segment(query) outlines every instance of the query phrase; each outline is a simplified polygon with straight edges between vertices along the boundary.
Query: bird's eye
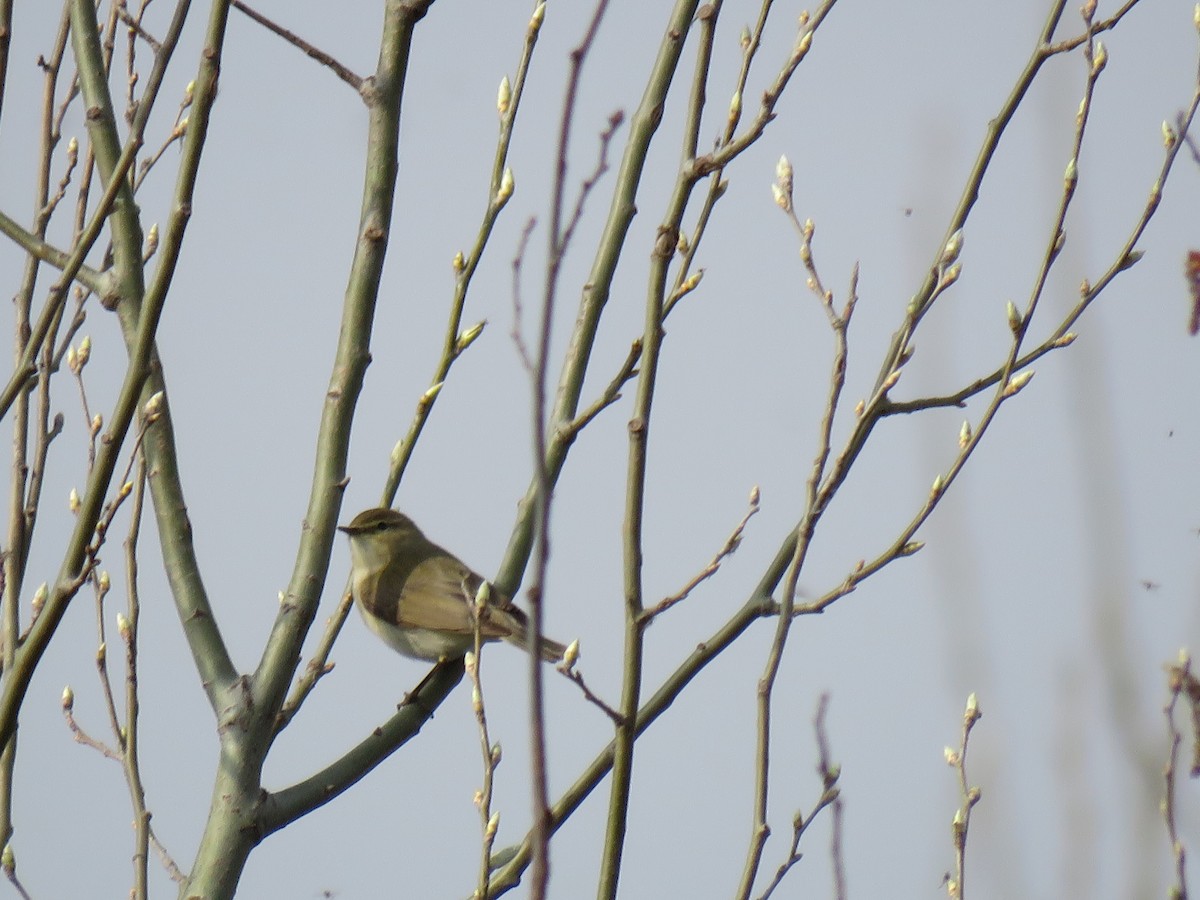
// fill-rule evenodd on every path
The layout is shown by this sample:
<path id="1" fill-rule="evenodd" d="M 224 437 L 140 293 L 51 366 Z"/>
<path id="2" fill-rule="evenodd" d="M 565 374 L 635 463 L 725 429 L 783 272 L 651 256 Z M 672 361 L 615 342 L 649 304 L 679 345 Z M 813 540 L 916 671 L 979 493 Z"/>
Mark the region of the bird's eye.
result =
<path id="1" fill-rule="evenodd" d="M 389 527 L 389 523 L 385 521 L 379 521 L 375 527 L 377 531 L 384 531 Z"/>

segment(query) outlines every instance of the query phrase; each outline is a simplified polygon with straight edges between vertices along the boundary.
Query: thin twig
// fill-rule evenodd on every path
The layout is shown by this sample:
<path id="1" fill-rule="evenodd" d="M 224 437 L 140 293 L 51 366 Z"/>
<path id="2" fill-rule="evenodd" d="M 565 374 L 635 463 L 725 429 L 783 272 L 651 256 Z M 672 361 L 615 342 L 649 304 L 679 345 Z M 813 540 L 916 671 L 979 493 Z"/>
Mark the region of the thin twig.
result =
<path id="1" fill-rule="evenodd" d="M 464 657 L 464 668 L 472 687 L 472 706 L 478 730 L 483 770 L 483 784 L 474 798 L 480 814 L 481 829 L 480 864 L 476 889 L 472 900 L 488 900 L 489 879 L 492 867 L 491 861 L 499 823 L 499 815 L 492 811 L 492 805 L 495 773 L 501 758 L 501 749 L 498 743 L 493 745 L 489 733 L 480 668 L 482 659 L 481 653 L 483 644 L 479 611 L 482 605 L 486 605 L 486 592 L 490 589 L 486 582 L 481 588 L 481 596 L 475 598 L 472 608 L 474 623 L 474 650 Z"/>
<path id="2" fill-rule="evenodd" d="M 841 848 L 842 820 L 842 806 L 838 784 L 840 776 L 840 766 L 832 763 L 825 723 L 830 697 L 829 693 L 823 693 L 819 701 L 817 712 L 814 719 L 814 728 L 819 752 L 818 773 L 821 777 L 823 788 L 822 793 L 807 816 L 798 811 L 794 814 L 792 837 L 787 857 L 777 870 L 772 880 L 758 900 L 768 900 L 789 872 L 803 857 L 799 847 L 804 834 L 820 812 L 832 804 L 833 810 L 831 845 L 836 900 L 846 900 L 844 864 Z"/>
<path id="3" fill-rule="evenodd" d="M 286 727 L 321 678 L 333 671 L 335 665 L 327 661 L 334 643 L 353 605 L 353 595 L 348 585 L 332 615 L 312 657 L 295 684 L 291 693 L 276 719 L 275 732 L 277 733 Z"/>
<path id="4" fill-rule="evenodd" d="M 408 431 L 393 449 L 381 505 L 391 505 L 409 460 L 454 362 L 482 333 L 485 321 L 463 330 L 462 319 L 469 291 L 495 226 L 512 193 L 512 175 L 507 164 L 509 151 L 542 21 L 536 10 L 526 28 L 524 45 L 514 78 L 505 97 L 497 99 L 500 127 L 488 188 L 487 199 L 474 244 L 466 254 L 458 252 L 453 259 L 455 278 L 442 354 L 428 388 L 421 398 Z M 511 595 L 516 584 L 500 584 L 501 588 Z"/>
<path id="5" fill-rule="evenodd" d="M 139 752 L 140 723 L 139 719 L 140 703 L 138 685 L 138 647 L 140 620 L 140 597 L 137 555 L 144 506 L 147 472 L 144 456 L 140 456 L 130 515 L 130 523 L 125 542 L 125 552 L 128 605 L 124 624 L 119 620 L 117 624 L 126 649 L 125 708 L 125 721 L 123 739 L 123 761 L 134 816 L 134 900 L 145 900 L 148 896 L 148 859 L 151 834 L 150 821 L 151 815 L 146 806 L 144 786 L 141 779 Z"/>
<path id="6" fill-rule="evenodd" d="M 944 752 L 945 760 L 956 770 L 960 793 L 960 804 L 953 817 L 952 832 L 955 855 L 955 875 L 947 875 L 946 885 L 949 896 L 961 900 L 965 897 L 965 857 L 970 820 L 973 808 L 981 798 L 981 789 L 969 784 L 965 767 L 970 734 L 977 721 L 982 717 L 975 694 L 973 692 L 968 698 L 964 714 L 960 743 L 958 749 L 947 747 Z"/>
<path id="7" fill-rule="evenodd" d="M 590 689 L 580 671 L 574 666 L 568 668 L 561 665 L 557 670 L 579 687 L 587 701 L 592 703 L 609 717 L 615 725 L 620 726 L 625 723 L 625 717 L 619 712 L 604 701 Z"/>
<path id="8" fill-rule="evenodd" d="M 1177 823 L 1177 787 L 1178 757 L 1183 738 L 1174 721 L 1175 707 L 1183 696 L 1190 712 L 1193 738 L 1193 762 L 1190 775 L 1195 779 L 1200 773 L 1200 681 L 1191 673 L 1191 657 L 1184 651 L 1177 663 L 1168 667 L 1168 688 L 1170 697 L 1163 710 L 1170 744 L 1167 761 L 1163 769 L 1164 794 L 1161 808 L 1175 866 L 1174 883 L 1169 893 L 1172 900 L 1185 900 L 1188 896 L 1186 873 L 1186 849 L 1179 834 Z"/>
<path id="9" fill-rule="evenodd" d="M 528 628 L 531 757 L 530 762 L 533 847 L 530 894 L 532 900 L 543 900 L 547 896 L 550 873 L 549 841 L 552 833 L 546 751 L 544 682 L 539 650 L 543 628 L 545 586 L 550 554 L 550 518 L 554 485 L 548 461 L 549 447 L 547 418 L 550 346 L 561 267 L 592 188 L 608 168 L 607 154 L 612 137 L 623 120 L 622 114 L 614 114 L 601 138 L 598 162 L 590 177 L 581 184 L 573 211 L 563 220 L 569 145 L 583 69 L 609 5 L 609 0 L 597 0 L 581 40 L 571 52 L 556 145 L 557 161 L 552 182 L 547 239 L 548 251 L 545 269 L 536 360 L 531 375 L 532 450 L 535 474 L 533 501 L 535 545 L 528 595 L 530 611 Z"/>
<path id="10" fill-rule="evenodd" d="M 676 593 L 664 599 L 654 606 L 642 612 L 641 617 L 644 622 L 648 622 L 688 597 L 693 590 L 716 573 L 725 559 L 732 555 L 740 545 L 743 532 L 749 521 L 759 510 L 760 492 L 756 485 L 751 491 L 749 497 L 749 508 L 730 534 L 723 546 L 704 568 L 696 574 Z"/>
<path id="11" fill-rule="evenodd" d="M 141 22 L 141 14 L 136 19 L 130 14 L 124 4 L 115 4 L 117 15 L 121 22 L 125 24 L 131 33 L 143 39 L 154 53 L 158 53 L 161 47 L 161 42 L 148 33 L 144 28 Z"/>
<path id="12" fill-rule="evenodd" d="M 357 92 L 361 92 L 364 80 L 347 67 L 328 54 L 322 51 L 289 30 L 275 23 L 240 0 L 232 0 L 232 6 L 245 14 L 250 18 L 308 55 L 319 63 L 329 68 L 342 80 L 348 84 Z"/>

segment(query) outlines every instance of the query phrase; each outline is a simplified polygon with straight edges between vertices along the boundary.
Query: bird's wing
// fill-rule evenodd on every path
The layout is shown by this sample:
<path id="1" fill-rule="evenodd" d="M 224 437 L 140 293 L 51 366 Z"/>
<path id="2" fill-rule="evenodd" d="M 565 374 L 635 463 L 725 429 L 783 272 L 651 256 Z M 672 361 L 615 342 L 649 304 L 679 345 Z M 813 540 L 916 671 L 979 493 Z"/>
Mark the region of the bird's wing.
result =
<path id="1" fill-rule="evenodd" d="M 447 555 L 423 560 L 410 571 L 398 590 L 382 592 L 400 598 L 394 621 L 401 626 L 473 635 L 475 626 L 472 610 L 483 579 L 454 557 Z M 501 638 L 511 635 L 521 624 L 512 614 L 514 610 L 507 598 L 493 590 L 479 625 L 483 638 Z"/>

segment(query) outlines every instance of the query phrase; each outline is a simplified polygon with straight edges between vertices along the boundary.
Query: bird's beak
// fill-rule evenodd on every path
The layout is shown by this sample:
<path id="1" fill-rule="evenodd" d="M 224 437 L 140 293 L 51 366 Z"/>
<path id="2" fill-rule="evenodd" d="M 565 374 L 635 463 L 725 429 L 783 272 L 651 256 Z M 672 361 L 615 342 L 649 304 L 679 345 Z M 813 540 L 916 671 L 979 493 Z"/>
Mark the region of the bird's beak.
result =
<path id="1" fill-rule="evenodd" d="M 337 530 L 346 534 L 349 535 L 353 534 L 352 529 L 348 526 L 337 526 Z"/>

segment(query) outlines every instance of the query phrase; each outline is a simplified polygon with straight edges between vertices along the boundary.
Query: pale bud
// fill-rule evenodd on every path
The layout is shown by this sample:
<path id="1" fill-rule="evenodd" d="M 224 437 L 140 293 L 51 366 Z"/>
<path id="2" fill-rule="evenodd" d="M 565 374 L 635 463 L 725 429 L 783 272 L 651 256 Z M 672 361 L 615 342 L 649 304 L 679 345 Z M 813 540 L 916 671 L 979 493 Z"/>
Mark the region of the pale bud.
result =
<path id="1" fill-rule="evenodd" d="M 687 278 L 680 287 L 676 295 L 677 298 L 682 296 L 695 290 L 703 278 L 706 269 L 701 268 Z"/>
<path id="2" fill-rule="evenodd" d="M 813 32 L 809 31 L 800 37 L 792 54 L 792 59 L 797 61 L 803 58 L 807 53 L 811 45 Z"/>
<path id="3" fill-rule="evenodd" d="M 500 811 L 494 811 L 488 821 L 486 828 L 486 837 L 490 839 L 494 838 L 498 831 L 500 819 Z"/>
<path id="4" fill-rule="evenodd" d="M 911 541 L 907 543 L 898 551 L 897 556 L 902 557 L 912 556 L 921 550 L 925 546 L 925 542 L 921 541 Z M 864 566 L 864 562 L 860 560 L 855 570 L 861 570 Z"/>
<path id="5" fill-rule="evenodd" d="M 744 24 L 739 36 L 739 43 L 742 50 L 744 51 L 749 48 L 751 41 L 751 33 L 747 25 Z"/>
<path id="6" fill-rule="evenodd" d="M 101 642 L 98 647 L 96 653 L 96 660 L 97 664 L 102 665 L 106 662 L 107 654 L 106 642 Z"/>
<path id="7" fill-rule="evenodd" d="M 972 439 L 972 430 L 969 422 L 964 420 L 960 429 L 958 441 L 960 448 L 965 449 L 970 443 Z"/>
<path id="8" fill-rule="evenodd" d="M 173 130 L 172 134 L 172 138 L 182 137 L 186 133 L 189 122 L 188 117 L 184 116 L 178 123 Z"/>
<path id="9" fill-rule="evenodd" d="M 121 613 L 117 613 L 117 626 L 119 634 L 124 641 L 129 642 L 131 635 L 131 630 L 130 621 Z"/>
<path id="10" fill-rule="evenodd" d="M 734 121 L 740 117 L 742 106 L 742 95 L 741 91 L 736 91 L 733 95 L 730 103 L 728 117 L 730 121 Z"/>
<path id="11" fill-rule="evenodd" d="M 1106 65 L 1108 57 L 1107 50 L 1102 41 L 1096 41 L 1093 54 L 1092 67 L 1092 76 L 1094 77 L 1099 75 Z"/>
<path id="12" fill-rule="evenodd" d="M 1006 302 L 1006 312 L 1009 326 L 1011 331 L 1015 334 L 1019 332 L 1023 323 L 1022 317 L 1013 302 L 1010 300 Z"/>
<path id="13" fill-rule="evenodd" d="M 72 159 L 76 158 L 78 154 L 78 150 L 79 146 L 77 138 L 73 137 L 68 142 L 67 152 Z"/>
<path id="14" fill-rule="evenodd" d="M 977 696 L 975 692 L 971 692 L 968 697 L 965 713 L 965 717 L 972 720 L 977 719 L 981 716 L 978 705 Z"/>
<path id="15" fill-rule="evenodd" d="M 930 492 L 931 496 L 936 496 L 941 493 L 944 486 L 944 479 L 943 475 L 939 473 L 934 480 Z"/>
<path id="16" fill-rule="evenodd" d="M 466 264 L 464 254 L 459 250 L 455 255 L 452 261 L 452 267 L 456 273 L 460 273 L 465 270 L 465 266 Z"/>
<path id="17" fill-rule="evenodd" d="M 69 345 L 66 354 L 66 360 L 68 368 L 72 373 L 77 373 L 78 369 L 77 360 L 77 353 L 74 345 Z"/>
<path id="18" fill-rule="evenodd" d="M 496 742 L 490 749 L 489 755 L 490 765 L 494 768 L 499 765 L 502 759 L 502 750 L 500 742 Z"/>
<path id="19" fill-rule="evenodd" d="M 546 3 L 542 0 L 535 8 L 534 12 L 531 17 L 529 25 L 529 30 L 535 33 L 539 31 L 544 19 Z"/>
<path id="20" fill-rule="evenodd" d="M 491 588 L 490 584 L 486 581 L 482 581 L 475 595 L 474 601 L 477 608 L 482 609 L 489 605 Z"/>
<path id="21" fill-rule="evenodd" d="M 1073 332 L 1068 332 L 1057 339 L 1053 342 L 1052 346 L 1056 348 L 1066 347 L 1073 343 L 1077 337 L 1077 333 Z"/>
<path id="22" fill-rule="evenodd" d="M 72 488 L 69 494 L 68 502 L 70 511 L 73 513 L 77 513 L 81 506 L 81 499 L 76 489 Z"/>
<path id="23" fill-rule="evenodd" d="M 760 489 L 758 485 L 754 485 L 751 490 L 749 496 L 749 504 L 753 507 L 758 507 L 760 502 Z"/>
<path id="24" fill-rule="evenodd" d="M 486 325 L 486 320 L 483 320 L 468 328 L 459 334 L 456 340 L 455 349 L 455 353 L 461 353 L 467 349 L 480 335 L 483 331 Z"/>
<path id="25" fill-rule="evenodd" d="M 68 684 L 63 690 L 61 697 L 61 706 L 64 711 L 69 711 L 73 708 L 74 698 L 73 690 Z"/>
<path id="26" fill-rule="evenodd" d="M 794 171 L 792 165 L 786 155 L 781 155 L 777 163 L 776 170 L 776 176 L 778 184 L 789 196 L 793 193 L 794 179 Z"/>
<path id="27" fill-rule="evenodd" d="M 939 282 L 939 288 L 943 289 L 947 288 L 956 282 L 960 276 L 962 267 L 961 263 L 955 263 L 945 269 Z"/>
<path id="28" fill-rule="evenodd" d="M 99 575 L 97 581 L 97 588 L 101 594 L 106 594 L 111 588 L 111 582 L 109 574 L 106 570 L 102 570 Z"/>
<path id="29" fill-rule="evenodd" d="M 961 759 L 959 752 L 947 745 L 944 749 L 944 757 L 947 764 L 951 766 L 958 766 Z"/>
<path id="30" fill-rule="evenodd" d="M 196 85 L 194 80 L 192 80 L 187 83 L 185 89 L 183 105 L 185 106 L 189 105 L 193 102 L 195 89 Z"/>
<path id="31" fill-rule="evenodd" d="M 944 247 L 940 260 L 941 266 L 947 266 L 952 264 L 958 260 L 963 244 L 963 233 L 961 228 L 953 233 Z"/>
<path id="32" fill-rule="evenodd" d="M 790 211 L 791 207 L 791 198 L 787 192 L 776 183 L 772 183 L 771 188 L 775 204 L 785 211 Z"/>
<path id="33" fill-rule="evenodd" d="M 502 176 L 501 182 L 494 202 L 498 206 L 503 206 L 511 196 L 515 187 L 515 182 L 511 167 L 506 167 Z"/>
<path id="34" fill-rule="evenodd" d="M 1164 146 L 1167 150 L 1172 149 L 1177 141 L 1177 136 L 1173 128 L 1165 119 L 1162 124 L 1162 130 Z"/>
<path id="35" fill-rule="evenodd" d="M 444 384 L 444 380 L 434 384 L 423 393 L 418 403 L 422 408 L 428 407 L 436 399 Z"/>
<path id="36" fill-rule="evenodd" d="M 499 85 L 497 100 L 497 109 L 502 119 L 508 111 L 511 105 L 512 95 L 512 90 L 510 81 L 507 75 L 505 75 Z"/>
<path id="37" fill-rule="evenodd" d="M 1077 160 L 1073 156 L 1069 161 L 1064 173 L 1064 179 L 1065 187 L 1069 190 L 1073 190 L 1077 182 L 1078 177 L 1077 166 Z"/>
<path id="38" fill-rule="evenodd" d="M 1120 270 L 1123 271 L 1135 265 L 1144 255 L 1144 251 L 1138 250 L 1132 251 L 1123 258 L 1120 265 Z"/>
<path id="39" fill-rule="evenodd" d="M 477 684 L 472 686 L 472 708 L 476 715 L 482 714 L 483 706 L 482 696 Z"/>
<path id="40" fill-rule="evenodd" d="M 44 581 L 37 589 L 31 602 L 32 617 L 36 618 L 40 613 L 48 596 L 48 584 Z"/>
<path id="41" fill-rule="evenodd" d="M 77 354 L 77 361 L 80 371 L 84 368 L 89 360 L 92 344 L 90 336 L 84 336 L 79 346 Z"/>
<path id="42" fill-rule="evenodd" d="M 94 436 L 98 434 L 103 428 L 103 417 L 100 413 L 96 413 L 92 419 L 90 427 L 91 434 Z"/>
<path id="43" fill-rule="evenodd" d="M 1002 397 L 1007 398 L 1013 396 L 1026 386 L 1034 374 L 1034 370 L 1027 370 L 1017 374 L 1011 378 L 1002 393 Z"/>
<path id="44" fill-rule="evenodd" d="M 474 651 L 468 650 L 464 656 L 464 668 L 468 675 L 473 675 L 477 668 L 477 658 Z"/>
<path id="45" fill-rule="evenodd" d="M 143 415 L 147 423 L 153 422 L 161 415 L 164 403 L 164 392 L 160 390 L 154 393 L 143 406 Z"/>
<path id="46" fill-rule="evenodd" d="M 580 653 L 580 647 L 579 640 L 575 638 L 568 646 L 564 652 L 563 659 L 563 667 L 569 670 L 573 668 L 579 659 Z"/>

